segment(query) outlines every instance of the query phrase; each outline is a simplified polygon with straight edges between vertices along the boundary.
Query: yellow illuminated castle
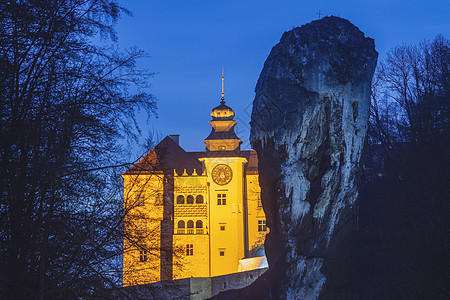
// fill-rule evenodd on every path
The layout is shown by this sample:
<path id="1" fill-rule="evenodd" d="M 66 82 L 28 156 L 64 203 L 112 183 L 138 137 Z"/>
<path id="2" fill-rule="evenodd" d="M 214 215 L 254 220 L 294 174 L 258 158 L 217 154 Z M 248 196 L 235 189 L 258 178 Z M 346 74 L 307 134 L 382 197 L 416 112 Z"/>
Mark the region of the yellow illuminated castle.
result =
<path id="1" fill-rule="evenodd" d="M 236 135 L 234 129 L 236 124 L 234 111 L 224 103 L 222 78 L 222 98 L 220 104 L 211 111 L 211 134 L 204 140 L 207 150 L 200 152 L 187 152 L 180 147 L 178 135 L 166 137 L 137 163 L 123 174 L 124 184 L 124 208 L 125 212 L 123 270 L 123 285 L 126 286 L 166 280 L 194 277 L 210 277 L 254 269 L 266 264 L 264 255 L 259 252 L 267 231 L 265 215 L 261 206 L 256 154 L 255 150 L 240 150 L 241 141 Z"/>

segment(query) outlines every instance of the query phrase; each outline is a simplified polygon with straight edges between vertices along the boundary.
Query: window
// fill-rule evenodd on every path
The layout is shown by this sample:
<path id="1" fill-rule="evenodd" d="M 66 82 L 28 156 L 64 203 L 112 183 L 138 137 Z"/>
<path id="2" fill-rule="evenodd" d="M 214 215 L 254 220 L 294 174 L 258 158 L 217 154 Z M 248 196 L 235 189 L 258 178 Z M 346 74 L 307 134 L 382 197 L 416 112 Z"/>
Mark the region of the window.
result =
<path id="1" fill-rule="evenodd" d="M 193 244 L 187 244 L 186 247 L 186 255 L 189 256 L 193 256 Z"/>
<path id="2" fill-rule="evenodd" d="M 197 220 L 196 223 L 196 234 L 203 234 L 203 222 L 201 220 Z"/>
<path id="3" fill-rule="evenodd" d="M 225 225 L 220 225 L 220 229 L 221 231 L 225 231 Z"/>
<path id="4" fill-rule="evenodd" d="M 139 258 L 140 262 L 146 262 L 147 260 L 147 251 L 145 250 L 140 250 L 140 254 Z"/>
<path id="5" fill-rule="evenodd" d="M 185 222 L 182 220 L 181 219 L 178 223 L 177 234 L 184 234 L 185 232 Z"/>
<path id="6" fill-rule="evenodd" d="M 266 220 L 258 220 L 258 231 L 267 231 L 266 222 Z"/>
<path id="7" fill-rule="evenodd" d="M 194 197 L 192 195 L 188 195 L 187 198 L 187 199 L 186 203 L 189 204 L 193 204 L 194 202 Z"/>
<path id="8" fill-rule="evenodd" d="M 225 256 L 225 249 L 223 248 L 219 248 L 219 256 Z"/>
<path id="9" fill-rule="evenodd" d="M 204 197 L 201 195 L 197 195 L 196 198 L 196 204 L 203 204 L 204 202 Z"/>
<path id="10" fill-rule="evenodd" d="M 220 205 L 226 205 L 226 194 L 217 194 L 217 204 Z"/>
<path id="11" fill-rule="evenodd" d="M 178 195 L 177 198 L 177 204 L 183 204 L 185 203 L 185 199 L 183 195 Z"/>
<path id="12" fill-rule="evenodd" d="M 187 223 L 187 234 L 194 234 L 194 222 L 191 220 L 190 219 Z"/>

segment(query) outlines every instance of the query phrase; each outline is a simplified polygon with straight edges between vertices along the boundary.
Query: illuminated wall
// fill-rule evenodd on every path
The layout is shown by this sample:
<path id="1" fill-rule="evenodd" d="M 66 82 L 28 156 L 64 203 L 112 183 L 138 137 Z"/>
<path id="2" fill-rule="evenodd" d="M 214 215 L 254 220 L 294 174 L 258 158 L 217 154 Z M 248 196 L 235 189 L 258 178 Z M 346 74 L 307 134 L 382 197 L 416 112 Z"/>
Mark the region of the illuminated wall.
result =
<path id="1" fill-rule="evenodd" d="M 210 246 L 211 264 L 211 276 L 217 276 L 237 272 L 238 263 L 240 258 L 244 257 L 244 225 L 243 192 L 244 188 L 243 183 L 243 166 L 246 161 L 246 158 L 236 157 L 214 157 L 210 158 L 201 158 L 200 161 L 204 162 L 209 181 L 210 205 L 210 228 L 211 242 Z M 221 184 L 220 180 L 213 180 L 214 169 L 225 165 L 229 167 L 231 171 L 229 182 L 225 184 Z"/>
<path id="2" fill-rule="evenodd" d="M 254 175 L 246 175 L 247 189 L 247 196 L 248 218 L 248 241 L 249 251 L 264 243 L 264 239 L 268 229 L 266 226 L 266 218 L 262 207 L 261 198 L 261 188 L 260 190 L 258 175 L 254 173 Z"/>
<path id="3" fill-rule="evenodd" d="M 161 221 L 163 218 L 163 212 L 162 197 L 163 193 L 162 176 L 157 174 L 149 175 L 142 174 L 124 176 L 124 222 L 123 285 L 126 286 L 158 281 L 160 280 L 160 259 Z"/>
<path id="4" fill-rule="evenodd" d="M 180 258 L 174 268 L 173 278 L 176 279 L 190 277 L 209 277 L 209 233 L 208 222 L 209 208 L 207 188 L 207 178 L 205 174 L 191 174 L 183 173 L 184 175 L 179 176 L 175 173 L 174 180 L 174 222 L 175 226 L 174 233 L 174 247 L 178 247 L 181 251 Z"/>
<path id="5" fill-rule="evenodd" d="M 245 174 L 246 157 L 207 157 L 198 159 L 205 164 L 203 174 L 176 173 L 173 177 L 173 199 L 169 199 L 173 204 L 173 226 L 170 233 L 173 234 L 173 279 L 217 276 L 237 272 L 240 260 L 256 246 L 263 244 L 266 232 L 265 217 L 260 200 L 260 190 L 257 174 Z M 125 225 L 123 268 L 123 286 L 161 281 L 161 259 L 159 249 L 161 241 L 161 223 L 164 213 L 163 196 L 163 174 L 124 175 Z M 225 184 L 217 184 L 213 178 L 214 167 L 227 165 L 231 171 L 231 180 Z"/>

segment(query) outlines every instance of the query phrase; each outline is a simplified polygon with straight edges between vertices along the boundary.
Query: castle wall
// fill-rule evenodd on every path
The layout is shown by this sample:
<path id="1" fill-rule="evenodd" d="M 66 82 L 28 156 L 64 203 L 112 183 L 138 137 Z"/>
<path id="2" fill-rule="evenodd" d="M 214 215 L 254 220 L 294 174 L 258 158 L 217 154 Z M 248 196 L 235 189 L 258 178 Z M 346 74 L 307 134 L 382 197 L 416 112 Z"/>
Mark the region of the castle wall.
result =
<path id="1" fill-rule="evenodd" d="M 261 190 L 259 184 L 259 177 L 257 174 L 251 175 L 247 174 L 246 178 L 247 194 L 247 203 L 248 237 L 249 241 L 248 244 L 250 252 L 258 246 L 264 244 L 265 235 L 268 231 L 268 228 L 264 226 L 266 219 L 262 206 L 261 202 L 260 195 Z"/>
<path id="2" fill-rule="evenodd" d="M 131 175 L 123 176 L 124 180 L 124 237 L 123 270 L 123 286 L 159 281 L 160 279 L 161 222 L 164 210 L 162 198 L 163 190 L 163 179 L 162 175 L 143 175 Z"/>

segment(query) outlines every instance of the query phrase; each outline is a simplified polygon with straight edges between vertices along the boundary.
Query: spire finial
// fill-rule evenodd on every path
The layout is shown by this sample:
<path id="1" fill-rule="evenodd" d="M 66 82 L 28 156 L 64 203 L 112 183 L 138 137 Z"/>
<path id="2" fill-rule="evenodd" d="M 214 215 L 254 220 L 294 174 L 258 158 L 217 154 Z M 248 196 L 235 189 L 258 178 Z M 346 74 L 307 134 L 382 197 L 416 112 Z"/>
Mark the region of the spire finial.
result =
<path id="1" fill-rule="evenodd" d="M 221 104 L 225 104 L 224 95 L 224 69 L 222 66 L 222 85 L 221 100 Z"/>

